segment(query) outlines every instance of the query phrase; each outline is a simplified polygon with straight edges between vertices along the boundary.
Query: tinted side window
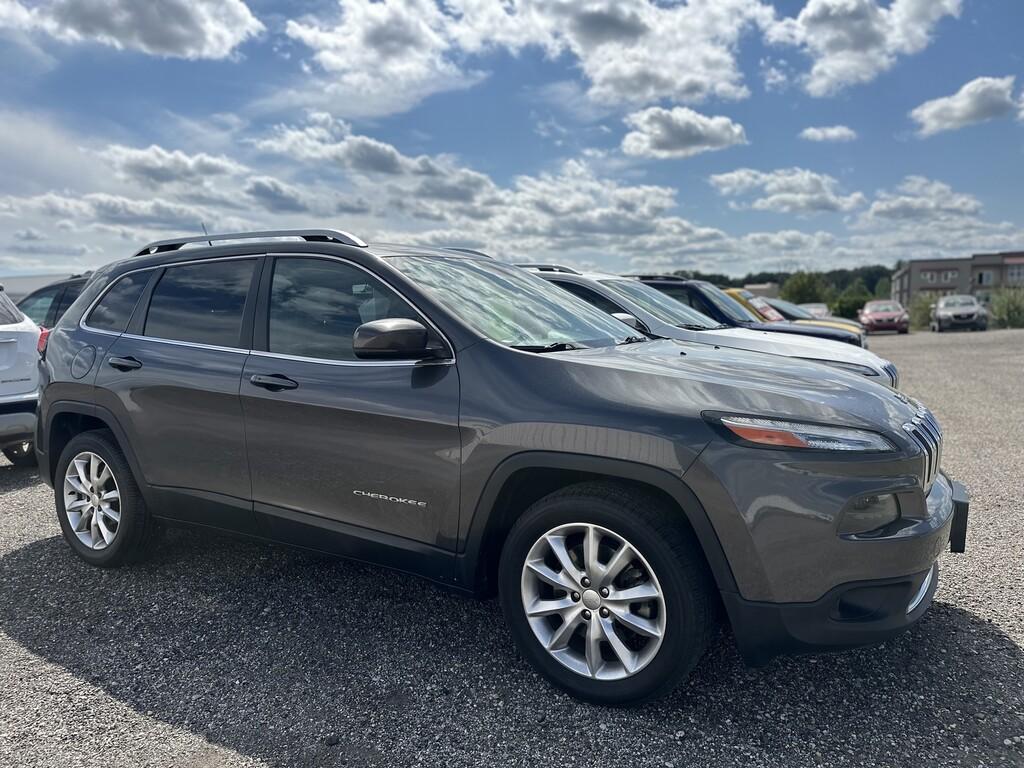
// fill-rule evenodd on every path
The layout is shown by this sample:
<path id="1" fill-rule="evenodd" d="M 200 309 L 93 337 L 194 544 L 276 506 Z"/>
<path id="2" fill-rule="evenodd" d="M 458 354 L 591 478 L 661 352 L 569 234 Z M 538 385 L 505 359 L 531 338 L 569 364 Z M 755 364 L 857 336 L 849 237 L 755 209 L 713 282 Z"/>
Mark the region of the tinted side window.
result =
<path id="1" fill-rule="evenodd" d="M 229 347 L 239 347 L 243 312 L 256 260 L 217 261 L 168 267 L 153 291 L 147 315 L 144 333 L 150 337 Z"/>
<path id="2" fill-rule="evenodd" d="M 22 299 L 18 308 L 38 325 L 44 324 L 50 309 L 62 288 L 61 284 L 47 287 L 39 290 Z"/>
<path id="3" fill-rule="evenodd" d="M 551 281 L 560 287 L 582 299 L 593 306 L 609 314 L 623 312 L 623 309 L 596 292 L 588 288 L 575 283 L 559 281 Z"/>
<path id="4" fill-rule="evenodd" d="M 358 325 L 378 319 L 394 318 L 421 319 L 405 301 L 380 281 L 361 269 L 339 262 L 322 259 L 280 258 L 275 263 L 269 306 L 268 327 L 268 348 L 270 352 L 310 358 L 334 360 L 356 360 L 353 350 L 353 335 Z"/>
<path id="5" fill-rule="evenodd" d="M 88 316 L 86 324 L 95 329 L 121 333 L 125 330 L 141 294 L 151 276 L 152 271 L 128 274 L 116 282 L 104 295 Z"/>
<path id="6" fill-rule="evenodd" d="M 85 285 L 86 281 L 78 281 L 65 284 L 65 288 L 54 310 L 54 323 L 58 322 L 70 305 L 77 299 Z"/>
<path id="7" fill-rule="evenodd" d="M 708 307 L 707 303 L 702 301 L 700 297 L 694 292 L 690 291 L 684 287 L 670 286 L 655 286 L 667 295 L 711 317 L 717 317 L 716 313 Z"/>

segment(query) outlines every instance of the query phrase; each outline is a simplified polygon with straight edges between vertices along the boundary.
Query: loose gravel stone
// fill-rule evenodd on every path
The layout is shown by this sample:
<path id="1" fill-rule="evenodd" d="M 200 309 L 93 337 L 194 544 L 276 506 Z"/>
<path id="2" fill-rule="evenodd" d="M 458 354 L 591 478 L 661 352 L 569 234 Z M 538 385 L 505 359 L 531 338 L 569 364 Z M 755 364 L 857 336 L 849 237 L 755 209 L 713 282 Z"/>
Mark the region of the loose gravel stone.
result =
<path id="1" fill-rule="evenodd" d="M 59 537 L 51 493 L 32 471 L 0 466 L 4 524 L 0 528 L 0 766 L 403 766 L 556 765 L 787 766 L 1024 766 L 1024 617 L 1021 588 L 1024 583 L 1024 331 L 871 337 L 872 348 L 900 365 L 904 389 L 932 407 L 946 431 L 944 467 L 972 491 L 967 555 L 943 554 L 938 599 L 919 626 L 882 646 L 830 655 L 782 658 L 759 670 L 744 667 L 727 633 L 711 650 L 687 684 L 664 701 L 629 711 L 584 706 L 547 685 L 513 650 L 497 604 L 453 595 L 411 577 L 286 549 L 193 531 L 173 531 L 153 561 L 112 572 L 91 568 L 75 558 Z"/>

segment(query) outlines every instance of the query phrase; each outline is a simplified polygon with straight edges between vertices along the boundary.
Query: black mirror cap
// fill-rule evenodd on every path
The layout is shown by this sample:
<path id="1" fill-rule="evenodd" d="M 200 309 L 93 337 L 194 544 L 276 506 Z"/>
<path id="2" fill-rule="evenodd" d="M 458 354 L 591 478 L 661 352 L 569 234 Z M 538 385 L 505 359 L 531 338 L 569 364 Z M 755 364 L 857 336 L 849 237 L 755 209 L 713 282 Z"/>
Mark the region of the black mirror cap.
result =
<path id="1" fill-rule="evenodd" d="M 353 336 L 353 350 L 356 358 L 370 360 L 409 360 L 432 359 L 446 356 L 441 347 L 430 347 L 430 334 L 425 326 L 418 321 L 404 318 L 389 318 L 364 323 L 357 328 Z"/>

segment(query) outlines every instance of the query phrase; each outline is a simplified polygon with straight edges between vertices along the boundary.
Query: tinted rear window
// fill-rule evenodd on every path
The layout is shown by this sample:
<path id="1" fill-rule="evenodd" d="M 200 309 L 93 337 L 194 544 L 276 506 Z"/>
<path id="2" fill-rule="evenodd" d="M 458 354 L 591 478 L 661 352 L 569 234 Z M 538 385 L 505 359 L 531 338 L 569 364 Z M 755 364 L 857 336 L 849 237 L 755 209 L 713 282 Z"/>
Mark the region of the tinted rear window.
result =
<path id="1" fill-rule="evenodd" d="M 0 325 L 7 325 L 20 323 L 24 317 L 22 313 L 4 292 L 0 290 Z"/>
<path id="2" fill-rule="evenodd" d="M 154 289 L 148 311 L 144 334 L 151 337 L 228 347 L 239 347 L 243 312 L 255 264 L 253 259 L 214 262 L 168 267 Z"/>
<path id="3" fill-rule="evenodd" d="M 153 272 L 147 271 L 124 276 L 109 289 L 90 313 L 86 322 L 92 328 L 120 333 L 125 331 L 140 296 Z M 82 290 L 80 285 L 77 290 Z"/>

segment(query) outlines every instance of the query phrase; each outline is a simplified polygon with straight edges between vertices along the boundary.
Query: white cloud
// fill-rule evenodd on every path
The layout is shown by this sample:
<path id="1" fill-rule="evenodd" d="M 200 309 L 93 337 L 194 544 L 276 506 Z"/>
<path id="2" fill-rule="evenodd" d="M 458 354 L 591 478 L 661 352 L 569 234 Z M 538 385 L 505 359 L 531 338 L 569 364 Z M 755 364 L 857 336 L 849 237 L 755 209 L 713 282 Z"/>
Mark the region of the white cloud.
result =
<path id="1" fill-rule="evenodd" d="M 745 168 L 709 177 L 711 184 L 721 195 L 733 197 L 754 194 L 750 207 L 756 210 L 790 213 L 845 212 L 853 210 L 863 205 L 866 199 L 859 191 L 845 196 L 840 193 L 838 181 L 830 176 L 795 167 L 766 172 Z"/>
<path id="2" fill-rule="evenodd" d="M 865 213 L 864 221 L 907 221 L 937 223 L 954 221 L 958 223 L 967 218 L 973 218 L 981 212 L 982 208 L 980 201 L 972 195 L 954 192 L 948 184 L 919 176 L 908 176 L 899 184 L 894 192 L 881 191 Z"/>
<path id="3" fill-rule="evenodd" d="M 846 142 L 855 140 L 857 136 L 856 132 L 852 129 L 843 125 L 810 127 L 804 129 L 800 134 L 800 138 L 810 141 L 817 142 Z"/>
<path id="4" fill-rule="evenodd" d="M 55 0 L 47 5 L 29 6 L 17 0 L 0 0 L 0 27 L 42 32 L 67 43 L 91 41 L 121 49 L 139 50 L 152 55 L 193 59 L 221 59 L 230 55 L 240 44 L 264 31 L 264 27 L 242 0 L 167 0 L 143 2 L 136 0 Z"/>
<path id="5" fill-rule="evenodd" d="M 734 145 L 747 143 L 743 127 L 724 116 L 709 117 L 686 107 L 676 107 L 670 110 L 659 107 L 652 107 L 629 115 L 624 120 L 633 129 L 623 137 L 622 149 L 627 155 L 660 158 L 684 158 L 704 152 L 718 150 Z"/>
<path id="6" fill-rule="evenodd" d="M 910 117 L 919 124 L 918 131 L 921 136 L 928 136 L 945 131 L 956 130 L 966 126 L 1012 114 L 1019 106 L 1013 97 L 1014 75 L 1000 78 L 980 77 L 965 84 L 955 94 L 925 102 L 910 112 Z"/>
<path id="7" fill-rule="evenodd" d="M 248 170 L 244 166 L 222 155 L 215 156 L 204 153 L 190 155 L 180 150 L 169 151 L 155 144 L 145 148 L 136 148 L 119 145 L 110 145 L 97 154 L 111 164 L 122 179 L 129 179 L 148 186 L 160 186 L 172 183 L 200 183 L 209 181 L 212 177 L 238 175 Z"/>
<path id="8" fill-rule="evenodd" d="M 406 110 L 431 94 L 475 84 L 486 74 L 472 66 L 473 59 L 497 50 L 516 54 L 526 47 L 537 47 L 552 59 L 567 53 L 576 59 L 589 84 L 588 96 L 598 104 L 637 105 L 663 99 L 692 103 L 711 98 L 738 99 L 749 95 L 735 57 L 740 37 L 750 26 L 767 27 L 774 18 L 773 8 L 762 0 L 725 0 L 668 5 L 641 0 L 598 0 L 586 3 L 521 0 L 446 0 L 441 6 L 434 0 L 348 0 L 334 19 L 291 19 L 285 32 L 311 50 L 319 72 L 310 88 L 285 96 L 295 103 L 318 104 L 338 115 L 357 116 L 387 114 Z"/>
<path id="9" fill-rule="evenodd" d="M 887 7 L 874 0 L 809 0 L 798 16 L 780 20 L 768 28 L 767 37 L 771 43 L 799 46 L 812 58 L 812 66 L 804 81 L 804 87 L 812 96 L 829 96 L 850 85 L 868 82 L 893 67 L 899 56 L 917 54 L 930 43 L 935 27 L 946 16 L 959 17 L 962 0 L 893 0 Z"/>

